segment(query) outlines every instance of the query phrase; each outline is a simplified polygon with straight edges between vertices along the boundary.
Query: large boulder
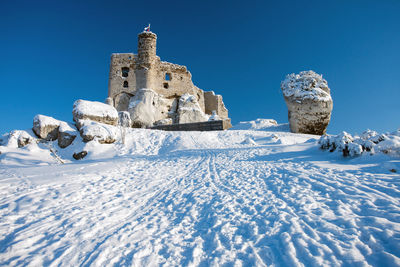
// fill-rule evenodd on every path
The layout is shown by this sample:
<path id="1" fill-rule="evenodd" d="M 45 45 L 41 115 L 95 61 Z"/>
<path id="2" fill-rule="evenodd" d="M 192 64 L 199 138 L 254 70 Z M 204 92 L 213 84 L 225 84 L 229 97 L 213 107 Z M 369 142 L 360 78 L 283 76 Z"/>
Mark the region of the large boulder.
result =
<path id="1" fill-rule="evenodd" d="M 321 135 L 325 133 L 330 120 L 333 103 L 327 81 L 320 75 L 312 71 L 304 71 L 297 74 L 291 74 L 287 75 L 285 80 L 281 83 L 281 87 L 288 110 L 288 117 L 291 131 L 295 133 L 299 133 Z"/>
<path id="2" fill-rule="evenodd" d="M 132 123 L 132 127 L 140 128 L 151 127 L 157 121 L 168 118 L 170 110 L 172 106 L 173 100 L 163 98 L 151 89 L 144 88 L 139 90 L 130 100 L 128 111 L 130 115 Z"/>
<path id="3" fill-rule="evenodd" d="M 42 115 L 39 114 L 34 117 L 32 130 L 38 137 L 47 140 L 56 140 L 58 136 L 58 130 L 60 123 L 61 122 L 51 117 Z"/>
<path id="4" fill-rule="evenodd" d="M 186 123 L 201 122 L 208 121 L 209 117 L 209 116 L 204 113 L 200 107 L 200 106 L 196 99 L 193 95 L 185 94 L 181 96 L 179 100 L 177 113 L 178 123 Z"/>
<path id="5" fill-rule="evenodd" d="M 116 126 L 118 123 L 118 113 L 116 109 L 112 106 L 104 103 L 92 101 L 78 100 L 74 102 L 72 114 L 73 112 L 73 120 L 77 123 L 78 129 L 81 125 L 77 121 L 84 120 L 89 120 L 102 123 Z"/>
<path id="6" fill-rule="evenodd" d="M 88 142 L 93 140 L 97 140 L 100 143 L 104 143 L 108 144 L 113 143 L 117 140 L 118 134 L 118 129 L 117 127 L 106 124 L 96 122 L 88 120 L 81 120 L 80 122 L 79 120 L 80 129 L 80 133 L 82 138 L 84 142 Z"/>
<path id="7" fill-rule="evenodd" d="M 58 145 L 62 148 L 64 148 L 68 146 L 73 142 L 76 137 L 78 133 L 77 130 L 67 123 L 65 122 L 60 122 L 58 137 Z"/>

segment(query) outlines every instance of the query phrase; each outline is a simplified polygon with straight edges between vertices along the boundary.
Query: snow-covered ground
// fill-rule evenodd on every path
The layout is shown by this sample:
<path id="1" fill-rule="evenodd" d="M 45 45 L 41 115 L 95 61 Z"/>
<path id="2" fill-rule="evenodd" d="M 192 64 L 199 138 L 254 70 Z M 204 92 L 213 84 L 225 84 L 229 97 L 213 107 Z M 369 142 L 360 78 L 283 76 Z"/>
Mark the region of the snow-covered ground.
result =
<path id="1" fill-rule="evenodd" d="M 247 266 L 400 266 L 400 158 L 393 156 L 364 154 L 355 158 L 344 158 L 338 153 L 319 150 L 316 136 L 289 133 L 287 125 L 274 125 L 267 121 L 240 124 L 235 130 L 216 132 L 168 132 L 139 129 L 128 129 L 125 143 L 99 144 L 94 141 L 84 144 L 78 136 L 72 145 L 64 149 L 57 148 L 56 142 L 48 144 L 32 144 L 22 148 L 0 146 L 0 265 L 59 266 L 150 266 L 156 265 Z M 80 161 L 73 160 L 70 153 L 88 150 L 88 156 Z M 49 146 L 60 158 L 49 152 Z"/>

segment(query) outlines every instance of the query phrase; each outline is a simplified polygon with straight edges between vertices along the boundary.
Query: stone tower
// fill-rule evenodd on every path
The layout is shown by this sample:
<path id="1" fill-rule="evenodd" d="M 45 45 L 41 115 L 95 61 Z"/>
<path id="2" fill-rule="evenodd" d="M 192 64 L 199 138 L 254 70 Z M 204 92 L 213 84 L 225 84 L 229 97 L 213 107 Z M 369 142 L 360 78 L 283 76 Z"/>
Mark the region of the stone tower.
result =
<path id="1" fill-rule="evenodd" d="M 150 32 L 143 32 L 138 35 L 138 48 L 137 61 L 135 70 L 136 76 L 136 88 L 154 88 L 154 81 L 156 73 L 156 62 L 157 64 L 156 48 L 157 34 Z"/>

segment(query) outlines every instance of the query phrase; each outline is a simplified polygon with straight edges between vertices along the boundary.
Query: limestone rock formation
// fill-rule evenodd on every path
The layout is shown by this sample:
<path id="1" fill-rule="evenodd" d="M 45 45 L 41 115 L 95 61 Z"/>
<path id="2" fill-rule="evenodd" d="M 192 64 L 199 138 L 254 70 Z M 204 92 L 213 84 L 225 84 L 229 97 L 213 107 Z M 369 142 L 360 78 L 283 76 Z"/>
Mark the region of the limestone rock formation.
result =
<path id="1" fill-rule="evenodd" d="M 58 144 L 61 148 L 65 148 L 71 144 L 74 140 L 76 137 L 78 133 L 76 129 L 74 129 L 71 125 L 67 124 L 69 123 L 63 122 L 61 120 L 58 132 Z"/>
<path id="2" fill-rule="evenodd" d="M 131 119 L 133 127 L 142 128 L 151 126 L 157 121 L 168 118 L 168 114 L 172 106 L 173 100 L 169 100 L 160 96 L 152 90 L 143 88 L 138 91 L 135 96 L 130 99 L 128 110 L 130 114 Z"/>
<path id="3" fill-rule="evenodd" d="M 78 100 L 74 102 L 72 114 L 73 112 L 73 120 L 78 123 L 79 120 L 89 120 L 106 124 L 113 125 L 118 125 L 118 113 L 116 109 L 112 106 L 99 102 L 82 100 Z M 77 124 L 77 125 L 79 129 L 79 124 Z"/>
<path id="4" fill-rule="evenodd" d="M 195 97 L 193 95 L 185 94 L 181 96 L 179 100 L 177 113 L 178 123 L 186 123 L 199 122 L 208 121 L 209 117 L 204 113 L 200 107 L 199 103 L 197 102 Z"/>
<path id="5" fill-rule="evenodd" d="M 39 114 L 34 117 L 33 123 L 33 127 L 32 129 L 36 135 L 40 138 L 47 140 L 56 140 L 58 136 L 58 130 L 60 122 L 60 121 L 57 120 L 51 117 L 42 115 Z"/>
<path id="6" fill-rule="evenodd" d="M 79 121 L 80 129 L 80 133 L 82 138 L 84 142 L 88 142 L 93 140 L 97 140 L 99 143 L 106 144 L 114 143 L 117 139 L 118 135 L 118 128 L 114 126 L 106 124 L 96 122 L 88 120 L 81 120 Z"/>
<path id="7" fill-rule="evenodd" d="M 281 87 L 286 104 L 288 108 L 288 117 L 291 131 L 295 133 L 299 133 L 321 135 L 325 133 L 330 120 L 333 103 L 327 81 L 320 75 L 312 71 L 304 71 L 297 74 L 291 74 L 287 75 L 285 80 L 281 83 Z"/>

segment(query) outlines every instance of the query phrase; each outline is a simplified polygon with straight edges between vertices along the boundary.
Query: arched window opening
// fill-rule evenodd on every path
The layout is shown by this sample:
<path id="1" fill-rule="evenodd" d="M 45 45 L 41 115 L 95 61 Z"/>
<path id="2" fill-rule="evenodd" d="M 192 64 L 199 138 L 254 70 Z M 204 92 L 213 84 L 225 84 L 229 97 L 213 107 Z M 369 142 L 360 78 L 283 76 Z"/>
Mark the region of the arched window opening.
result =
<path id="1" fill-rule="evenodd" d="M 128 81 L 124 81 L 123 86 L 124 88 L 128 88 Z"/>

